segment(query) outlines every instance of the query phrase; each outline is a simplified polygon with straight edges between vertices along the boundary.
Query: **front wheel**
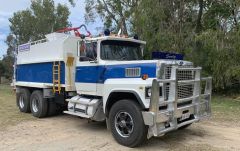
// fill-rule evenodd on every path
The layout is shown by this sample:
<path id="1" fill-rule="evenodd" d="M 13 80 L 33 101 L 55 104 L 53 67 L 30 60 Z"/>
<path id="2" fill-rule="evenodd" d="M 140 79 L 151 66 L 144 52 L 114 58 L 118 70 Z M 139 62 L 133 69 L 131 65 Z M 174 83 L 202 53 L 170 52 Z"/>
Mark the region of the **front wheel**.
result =
<path id="1" fill-rule="evenodd" d="M 147 137 L 147 126 L 145 126 L 142 116 L 141 110 L 138 104 L 136 103 L 132 100 L 120 100 L 113 105 L 110 111 L 109 118 L 110 126 L 112 134 L 115 139 L 119 144 L 130 147 L 135 147 L 140 145 Z"/>

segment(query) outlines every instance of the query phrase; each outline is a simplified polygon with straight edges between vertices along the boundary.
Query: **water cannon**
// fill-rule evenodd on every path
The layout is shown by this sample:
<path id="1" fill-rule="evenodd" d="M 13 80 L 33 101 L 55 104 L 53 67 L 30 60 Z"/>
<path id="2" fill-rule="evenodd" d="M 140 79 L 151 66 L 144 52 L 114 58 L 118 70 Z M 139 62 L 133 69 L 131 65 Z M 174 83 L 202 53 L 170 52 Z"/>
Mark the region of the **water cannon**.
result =
<path id="1" fill-rule="evenodd" d="M 61 29 L 55 32 L 62 33 L 64 33 L 72 31 L 74 32 L 75 36 L 80 37 L 83 39 L 86 37 L 90 37 L 91 36 L 91 32 L 87 30 L 87 29 L 86 25 L 83 24 L 78 27 L 68 27 Z M 81 34 L 79 31 L 79 29 L 82 29 L 80 28 L 84 28 L 87 33 L 85 36 L 85 34 Z"/>

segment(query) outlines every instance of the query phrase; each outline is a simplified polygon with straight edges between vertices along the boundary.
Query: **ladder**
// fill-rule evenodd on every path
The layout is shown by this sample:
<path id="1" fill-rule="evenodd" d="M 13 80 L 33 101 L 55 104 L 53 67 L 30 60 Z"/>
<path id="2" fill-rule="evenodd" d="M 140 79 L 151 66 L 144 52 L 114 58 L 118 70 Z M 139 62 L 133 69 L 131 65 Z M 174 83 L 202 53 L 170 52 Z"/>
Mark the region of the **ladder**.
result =
<path id="1" fill-rule="evenodd" d="M 53 92 L 56 93 L 60 94 L 61 92 L 61 83 L 60 76 L 61 78 L 60 74 L 61 68 L 61 63 L 60 61 L 57 61 L 53 62 L 53 70 L 52 68 L 53 72 Z"/>

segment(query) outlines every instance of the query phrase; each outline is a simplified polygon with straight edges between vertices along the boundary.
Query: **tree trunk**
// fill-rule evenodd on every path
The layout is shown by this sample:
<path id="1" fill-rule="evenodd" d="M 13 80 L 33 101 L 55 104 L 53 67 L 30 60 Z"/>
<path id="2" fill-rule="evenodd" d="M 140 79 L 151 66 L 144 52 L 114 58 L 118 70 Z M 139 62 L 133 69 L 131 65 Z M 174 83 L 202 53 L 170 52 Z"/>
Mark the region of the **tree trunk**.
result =
<path id="1" fill-rule="evenodd" d="M 204 2 L 203 0 L 198 0 L 199 6 L 198 17 L 196 23 L 196 33 L 199 34 L 202 30 L 202 22 L 201 24 L 203 12 Z"/>
<path id="2" fill-rule="evenodd" d="M 179 33 L 178 37 L 179 35 L 178 46 L 178 51 L 183 54 L 184 54 L 184 50 L 183 39 L 183 33 L 182 28 L 183 30 L 183 24 L 184 10 L 184 0 L 180 0 L 179 13 L 178 11 L 179 15 L 178 13 L 179 19 L 178 17 L 179 23 Z"/>
<path id="3" fill-rule="evenodd" d="M 127 27 L 125 18 L 122 16 L 121 21 L 121 26 L 122 32 L 124 35 L 128 35 Z"/>
<path id="4" fill-rule="evenodd" d="M 236 11 L 237 6 L 235 1 L 232 7 L 234 8 L 232 8 L 232 12 L 234 23 L 236 27 L 237 32 L 239 28 L 238 25 L 237 12 L 237 9 Z"/>

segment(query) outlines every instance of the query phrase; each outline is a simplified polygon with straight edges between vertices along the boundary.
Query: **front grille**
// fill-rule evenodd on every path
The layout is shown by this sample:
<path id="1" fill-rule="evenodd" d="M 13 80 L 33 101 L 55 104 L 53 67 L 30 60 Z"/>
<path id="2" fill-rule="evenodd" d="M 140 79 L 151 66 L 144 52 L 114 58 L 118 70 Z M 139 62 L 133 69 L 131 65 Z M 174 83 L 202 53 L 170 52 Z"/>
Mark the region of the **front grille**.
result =
<path id="1" fill-rule="evenodd" d="M 178 71 L 177 79 L 180 80 L 193 80 L 195 76 L 195 72 L 193 71 L 188 71 L 190 70 L 186 71 L 187 70 L 183 71 L 185 70 L 182 70 Z"/>
<path id="2" fill-rule="evenodd" d="M 189 84 L 188 85 L 178 86 L 178 99 L 181 99 L 191 97 L 193 96 L 193 92 L 194 86 L 195 85 Z M 165 100 L 168 100 L 170 88 L 170 84 L 167 84 L 166 88 L 165 86 L 165 93 L 166 91 L 165 98 L 166 96 Z"/>
<path id="3" fill-rule="evenodd" d="M 178 97 L 179 99 L 191 97 L 193 96 L 193 91 L 194 85 L 192 84 L 187 84 L 189 85 L 178 86 Z"/>
<path id="4" fill-rule="evenodd" d="M 193 92 L 194 86 L 193 84 L 186 84 L 188 85 L 184 85 L 178 86 L 178 99 L 188 98 L 189 97 L 193 96 Z M 180 80 L 193 80 L 195 76 L 195 72 L 190 70 L 178 70 L 177 73 L 177 79 Z M 163 72 L 165 72 L 164 77 L 166 79 L 170 79 L 171 77 L 171 71 L 172 67 L 173 66 L 169 65 L 165 67 L 165 71 Z M 168 100 L 170 88 L 170 83 L 167 83 L 166 87 L 165 88 L 165 92 L 166 92 L 165 96 L 166 98 L 164 99 Z M 184 68 L 191 67 L 193 66 L 179 66 L 179 68 Z"/>
<path id="5" fill-rule="evenodd" d="M 193 71 L 185 70 L 187 71 L 181 70 L 179 70 L 177 76 L 178 80 L 193 80 L 195 76 L 195 72 Z M 171 77 L 171 71 L 172 67 L 173 66 L 169 65 L 165 67 L 165 75 L 164 73 L 165 77 L 163 78 L 167 79 L 170 79 Z M 184 68 L 191 67 L 193 66 L 179 66 L 179 68 Z"/>

